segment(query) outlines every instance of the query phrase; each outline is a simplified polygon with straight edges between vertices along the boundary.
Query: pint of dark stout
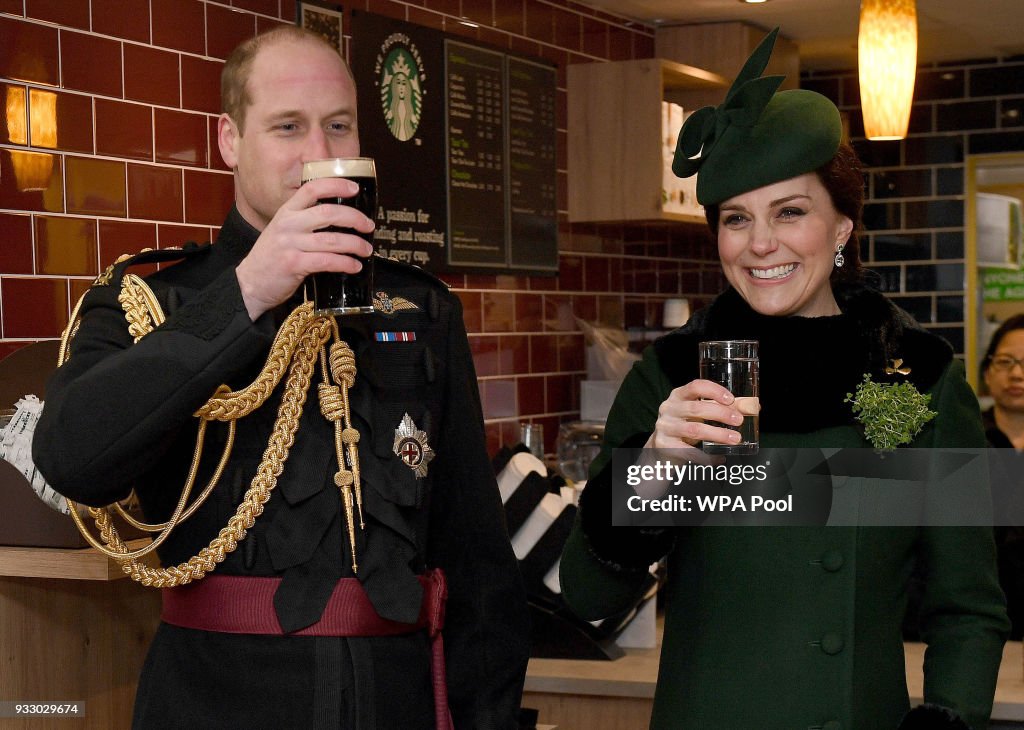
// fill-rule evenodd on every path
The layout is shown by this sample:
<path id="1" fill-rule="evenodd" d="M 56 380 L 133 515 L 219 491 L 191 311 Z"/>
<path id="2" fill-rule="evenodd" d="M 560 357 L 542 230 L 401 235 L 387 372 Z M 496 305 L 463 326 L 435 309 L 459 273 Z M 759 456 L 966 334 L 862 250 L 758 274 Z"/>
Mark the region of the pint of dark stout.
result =
<path id="1" fill-rule="evenodd" d="M 305 283 L 307 297 L 313 301 L 317 314 L 338 315 L 372 313 L 373 271 L 373 257 L 359 258 L 364 268 L 356 274 L 336 272 L 321 272 L 310 275 Z M 317 204 L 330 203 L 355 207 L 371 219 L 375 218 L 377 189 L 374 159 L 358 157 L 317 160 L 303 163 L 302 184 L 311 180 L 329 177 L 339 177 L 349 179 L 359 185 L 359 191 L 355 196 L 346 198 L 322 198 Z M 358 235 L 372 244 L 372 233 L 367 234 L 348 228 L 331 227 L 324 229 Z"/>

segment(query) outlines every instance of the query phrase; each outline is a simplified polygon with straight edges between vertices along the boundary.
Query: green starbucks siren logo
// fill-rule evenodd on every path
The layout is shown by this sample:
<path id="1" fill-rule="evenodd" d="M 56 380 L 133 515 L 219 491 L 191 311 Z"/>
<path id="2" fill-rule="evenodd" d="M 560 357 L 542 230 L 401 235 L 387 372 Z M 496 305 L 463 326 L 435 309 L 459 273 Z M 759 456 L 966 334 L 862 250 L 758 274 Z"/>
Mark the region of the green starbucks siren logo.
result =
<path id="1" fill-rule="evenodd" d="M 407 141 L 413 138 L 421 121 L 425 75 L 418 49 L 410 43 L 408 36 L 402 33 L 396 33 L 389 36 L 382 45 L 375 68 L 384 118 L 392 135 L 400 141 Z"/>

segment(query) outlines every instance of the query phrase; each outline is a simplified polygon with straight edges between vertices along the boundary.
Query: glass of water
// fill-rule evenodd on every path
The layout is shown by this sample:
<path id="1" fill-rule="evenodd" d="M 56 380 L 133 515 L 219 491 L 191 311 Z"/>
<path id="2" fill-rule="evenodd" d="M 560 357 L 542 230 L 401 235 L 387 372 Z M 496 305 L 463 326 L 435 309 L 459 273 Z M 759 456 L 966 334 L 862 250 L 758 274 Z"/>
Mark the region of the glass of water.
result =
<path id="1" fill-rule="evenodd" d="M 534 423 L 520 423 L 520 437 L 521 443 L 527 447 L 531 454 L 544 461 L 544 442 L 543 425 Z"/>
<path id="2" fill-rule="evenodd" d="M 758 450 L 759 420 L 759 375 L 758 342 L 753 340 L 725 340 L 721 341 L 708 341 L 699 343 L 699 355 L 700 377 L 720 384 L 729 390 L 735 398 L 735 405 L 745 417 L 739 427 L 717 422 L 708 422 L 713 425 L 739 431 L 742 436 L 738 444 L 725 444 L 707 441 L 702 441 L 702 450 L 709 454 L 742 455 L 756 454 Z"/>

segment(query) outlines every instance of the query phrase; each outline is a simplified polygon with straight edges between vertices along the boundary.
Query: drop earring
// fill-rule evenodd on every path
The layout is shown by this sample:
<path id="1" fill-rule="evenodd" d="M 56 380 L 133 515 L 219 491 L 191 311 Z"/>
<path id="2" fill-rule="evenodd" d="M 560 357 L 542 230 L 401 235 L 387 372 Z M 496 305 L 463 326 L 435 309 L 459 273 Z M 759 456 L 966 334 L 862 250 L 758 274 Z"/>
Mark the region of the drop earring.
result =
<path id="1" fill-rule="evenodd" d="M 836 252 L 834 261 L 835 267 L 840 268 L 844 265 L 845 259 L 842 253 L 845 246 L 845 243 L 839 245 Z"/>

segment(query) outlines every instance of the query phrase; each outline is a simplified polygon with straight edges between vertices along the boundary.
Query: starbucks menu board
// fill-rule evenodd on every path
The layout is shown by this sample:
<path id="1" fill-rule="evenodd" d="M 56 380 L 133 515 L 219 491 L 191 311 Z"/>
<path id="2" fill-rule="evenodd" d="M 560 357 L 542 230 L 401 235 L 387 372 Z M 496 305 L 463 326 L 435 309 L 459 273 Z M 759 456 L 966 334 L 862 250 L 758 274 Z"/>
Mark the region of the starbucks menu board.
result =
<path id="1" fill-rule="evenodd" d="M 508 241 L 507 171 L 504 102 L 506 96 L 504 78 L 505 58 L 502 54 L 449 41 L 445 43 L 447 94 L 447 123 L 450 263 L 507 265 Z"/>
<path id="2" fill-rule="evenodd" d="M 543 267 L 552 257 L 557 258 L 556 170 L 555 93 L 555 72 L 551 67 L 509 57 L 508 62 L 508 150 L 511 239 L 516 240 L 550 241 L 550 247 L 534 246 L 512 247 L 511 264 L 515 267 Z"/>
<path id="3" fill-rule="evenodd" d="M 353 11 L 351 63 L 359 88 L 359 125 L 362 154 L 376 158 L 379 189 L 379 204 L 375 242 L 379 252 L 436 271 L 555 273 L 557 269 L 556 166 L 554 105 L 556 77 L 554 66 L 449 37 L 441 32 L 380 16 Z"/>

